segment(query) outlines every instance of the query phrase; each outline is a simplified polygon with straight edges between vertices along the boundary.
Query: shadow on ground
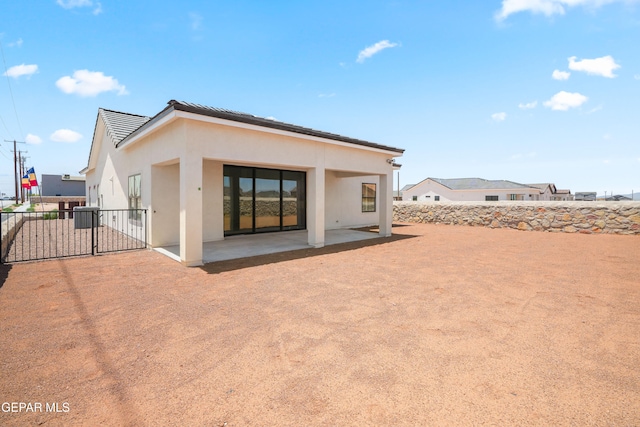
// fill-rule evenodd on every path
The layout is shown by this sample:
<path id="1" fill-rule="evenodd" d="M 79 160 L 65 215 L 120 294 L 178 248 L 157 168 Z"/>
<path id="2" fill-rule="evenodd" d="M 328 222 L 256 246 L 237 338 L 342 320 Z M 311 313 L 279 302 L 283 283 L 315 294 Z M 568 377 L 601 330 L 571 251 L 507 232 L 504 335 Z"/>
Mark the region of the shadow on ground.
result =
<path id="1" fill-rule="evenodd" d="M 395 234 L 391 236 L 331 245 L 320 248 L 299 249 L 288 251 L 223 261 L 219 261 L 206 264 L 199 268 L 210 274 L 215 274 L 247 268 L 287 261 L 313 257 L 322 255 L 331 254 L 384 244 L 412 238 L 419 236 L 406 234 L 400 235 Z M 364 231 L 374 231 L 374 229 L 361 229 Z"/>
<path id="2" fill-rule="evenodd" d="M 12 266 L 7 264 L 0 264 L 0 287 L 1 289 L 7 279 Z"/>

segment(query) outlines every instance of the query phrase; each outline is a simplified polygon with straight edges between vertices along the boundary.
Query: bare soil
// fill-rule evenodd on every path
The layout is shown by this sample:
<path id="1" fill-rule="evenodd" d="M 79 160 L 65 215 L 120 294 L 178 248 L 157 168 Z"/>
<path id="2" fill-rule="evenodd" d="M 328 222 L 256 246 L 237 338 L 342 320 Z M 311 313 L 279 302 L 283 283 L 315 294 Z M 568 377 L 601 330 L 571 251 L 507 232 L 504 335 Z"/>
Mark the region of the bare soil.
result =
<path id="1" fill-rule="evenodd" d="M 0 425 L 271 425 L 509 425 L 640 426 L 640 239 L 636 236 L 556 234 L 442 225 L 395 226 L 394 237 L 217 263 L 189 269 L 153 251 L 145 251 L 0 266 Z M 12 403 L 42 403 L 43 412 L 8 412 Z"/>

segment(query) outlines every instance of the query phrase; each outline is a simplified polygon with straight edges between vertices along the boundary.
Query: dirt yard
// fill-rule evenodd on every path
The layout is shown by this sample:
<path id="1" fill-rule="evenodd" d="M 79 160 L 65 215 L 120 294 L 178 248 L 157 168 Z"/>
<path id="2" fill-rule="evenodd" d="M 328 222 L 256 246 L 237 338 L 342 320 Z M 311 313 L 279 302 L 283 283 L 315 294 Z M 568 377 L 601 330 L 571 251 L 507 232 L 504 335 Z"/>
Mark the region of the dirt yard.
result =
<path id="1" fill-rule="evenodd" d="M 338 425 L 469 425 L 640 426 L 640 239 L 636 236 L 558 234 L 437 225 L 396 226 L 392 238 L 230 261 L 189 269 L 157 253 L 148 251 L 0 266 L 0 398 L 0 425 L 205 425 L 209 426 Z"/>

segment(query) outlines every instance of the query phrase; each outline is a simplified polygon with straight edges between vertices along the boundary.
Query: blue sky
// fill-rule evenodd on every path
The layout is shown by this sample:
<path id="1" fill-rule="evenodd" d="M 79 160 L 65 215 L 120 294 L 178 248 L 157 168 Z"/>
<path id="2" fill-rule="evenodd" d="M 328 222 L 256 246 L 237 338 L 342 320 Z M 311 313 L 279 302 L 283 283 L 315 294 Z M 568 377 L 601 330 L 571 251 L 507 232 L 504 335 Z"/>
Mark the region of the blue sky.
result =
<path id="1" fill-rule="evenodd" d="M 175 99 L 235 110 L 406 149 L 400 173 L 400 186 L 430 177 L 445 178 L 478 177 L 529 183 L 550 182 L 569 190 L 623 193 L 640 190 L 640 0 L 378 1 L 205 1 L 21 0 L 0 4 L 2 57 L 0 85 L 0 192 L 13 194 L 11 145 L 3 139 L 29 142 L 18 147 L 29 152 L 26 163 L 39 173 L 76 174 L 86 165 L 98 107 L 151 116 L 161 111 L 169 100 Z"/>

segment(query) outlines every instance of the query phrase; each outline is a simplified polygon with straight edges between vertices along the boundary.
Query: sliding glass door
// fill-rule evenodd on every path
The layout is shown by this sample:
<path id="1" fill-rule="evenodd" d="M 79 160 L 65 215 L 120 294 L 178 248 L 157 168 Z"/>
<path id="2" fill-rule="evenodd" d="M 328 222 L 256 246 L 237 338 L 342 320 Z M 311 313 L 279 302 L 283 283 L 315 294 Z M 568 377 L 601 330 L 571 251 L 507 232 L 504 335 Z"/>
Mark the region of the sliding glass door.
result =
<path id="1" fill-rule="evenodd" d="M 289 230 L 306 228 L 305 213 L 306 197 L 305 192 L 306 176 L 304 172 L 224 165 L 224 227 L 225 235 Z"/>

